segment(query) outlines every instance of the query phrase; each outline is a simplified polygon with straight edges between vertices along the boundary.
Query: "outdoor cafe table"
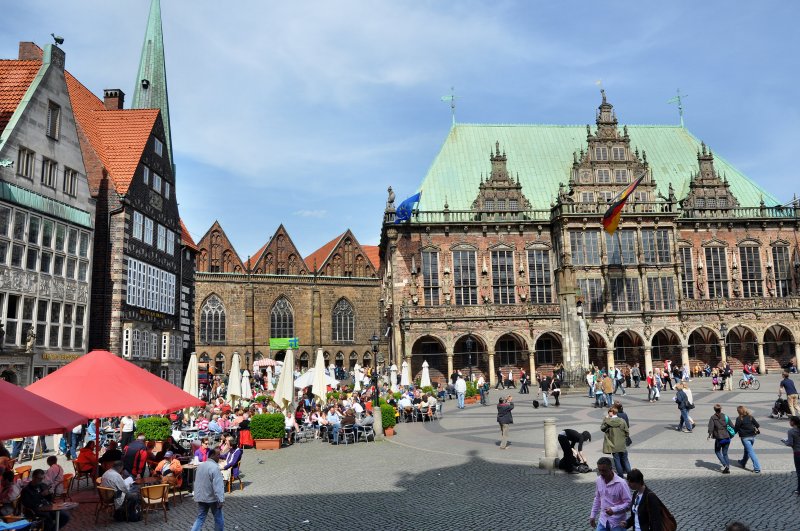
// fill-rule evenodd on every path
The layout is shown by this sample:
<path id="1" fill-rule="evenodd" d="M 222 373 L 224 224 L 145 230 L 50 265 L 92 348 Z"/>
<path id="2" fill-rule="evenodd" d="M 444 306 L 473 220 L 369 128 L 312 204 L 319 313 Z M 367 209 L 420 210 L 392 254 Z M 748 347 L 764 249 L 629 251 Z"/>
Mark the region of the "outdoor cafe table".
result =
<path id="1" fill-rule="evenodd" d="M 191 492 L 192 489 L 196 471 L 199 466 L 193 463 L 182 464 L 183 472 L 185 474 L 186 484 L 186 488 Z"/>
<path id="2" fill-rule="evenodd" d="M 55 512 L 56 516 L 56 531 L 59 531 L 60 527 L 60 510 L 71 510 L 79 507 L 79 504 L 75 502 L 59 502 L 49 505 L 41 507 L 37 510 L 45 512 Z"/>
<path id="3" fill-rule="evenodd" d="M 153 476 L 148 477 L 137 478 L 134 482 L 134 484 L 142 486 L 158 484 L 161 482 L 161 479 Z"/>

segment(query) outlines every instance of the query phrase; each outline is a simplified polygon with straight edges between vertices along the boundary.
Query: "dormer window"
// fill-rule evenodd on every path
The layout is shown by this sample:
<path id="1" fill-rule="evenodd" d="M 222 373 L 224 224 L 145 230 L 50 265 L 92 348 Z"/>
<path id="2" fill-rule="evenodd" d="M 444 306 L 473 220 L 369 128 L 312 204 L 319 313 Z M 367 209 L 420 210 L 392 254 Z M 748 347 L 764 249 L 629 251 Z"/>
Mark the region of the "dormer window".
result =
<path id="1" fill-rule="evenodd" d="M 54 102 L 50 101 L 48 105 L 46 131 L 47 137 L 58 140 L 60 132 L 60 127 L 61 107 Z"/>
<path id="2" fill-rule="evenodd" d="M 706 207 L 712 209 L 717 208 L 717 202 L 716 198 L 708 198 L 706 202 Z"/>
<path id="3" fill-rule="evenodd" d="M 611 181 L 610 174 L 610 170 L 608 169 L 598 169 L 597 172 L 597 182 L 600 183 L 610 183 Z"/>
<path id="4" fill-rule="evenodd" d="M 608 159 L 608 148 L 606 147 L 595 147 L 595 160 L 600 161 L 607 161 Z"/>
<path id="5" fill-rule="evenodd" d="M 623 184 L 628 182 L 628 169 L 616 169 L 614 172 L 615 179 L 615 183 Z"/>
<path id="6" fill-rule="evenodd" d="M 488 199 L 486 200 L 485 201 L 484 206 L 486 210 L 493 210 L 494 208 L 494 200 Z"/>
<path id="7" fill-rule="evenodd" d="M 613 147 L 612 152 L 613 160 L 618 161 L 624 161 L 625 159 L 625 148 L 623 147 Z"/>
<path id="8" fill-rule="evenodd" d="M 159 139 L 154 137 L 154 149 L 155 153 L 159 156 L 163 156 L 163 144 Z"/>
<path id="9" fill-rule="evenodd" d="M 162 179 L 160 175 L 156 173 L 152 173 L 153 180 L 152 185 L 153 189 L 159 193 L 161 193 L 161 191 Z"/>
<path id="10" fill-rule="evenodd" d="M 518 210 L 518 201 L 515 199 L 510 199 L 508 202 L 508 209 L 512 211 L 514 211 Z"/>
<path id="11" fill-rule="evenodd" d="M 720 198 L 717 200 L 717 204 L 719 208 L 727 208 L 728 206 L 728 202 L 727 198 L 726 198 L 722 197 L 724 198 Z"/>
<path id="12" fill-rule="evenodd" d="M 505 201 L 504 199 L 501 199 L 497 200 L 497 209 L 500 210 L 504 210 L 505 208 Z"/>

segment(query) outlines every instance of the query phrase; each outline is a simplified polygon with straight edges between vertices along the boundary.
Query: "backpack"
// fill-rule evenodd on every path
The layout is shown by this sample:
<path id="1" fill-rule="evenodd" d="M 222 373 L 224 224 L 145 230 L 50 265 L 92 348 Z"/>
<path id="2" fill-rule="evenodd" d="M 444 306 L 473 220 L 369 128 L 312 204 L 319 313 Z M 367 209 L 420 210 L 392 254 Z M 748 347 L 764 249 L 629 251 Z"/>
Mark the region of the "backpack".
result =
<path id="1" fill-rule="evenodd" d="M 730 421 L 727 415 L 725 415 L 725 423 L 726 429 L 730 436 L 733 437 L 736 433 L 735 429 L 730 423 Z"/>

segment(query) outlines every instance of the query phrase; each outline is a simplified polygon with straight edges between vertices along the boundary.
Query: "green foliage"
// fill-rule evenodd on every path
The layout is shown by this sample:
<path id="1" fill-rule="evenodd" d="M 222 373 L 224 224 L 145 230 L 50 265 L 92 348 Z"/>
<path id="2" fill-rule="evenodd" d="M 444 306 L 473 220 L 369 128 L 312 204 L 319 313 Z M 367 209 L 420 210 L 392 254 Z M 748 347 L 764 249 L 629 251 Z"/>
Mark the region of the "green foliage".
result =
<path id="1" fill-rule="evenodd" d="M 339 400 L 341 395 L 339 391 L 331 391 L 326 394 L 326 398 L 329 400 L 332 398 L 337 401 Z"/>
<path id="2" fill-rule="evenodd" d="M 269 402 L 271 398 L 265 395 L 257 395 L 254 400 L 254 401 L 258 403 L 262 403 Z"/>
<path id="3" fill-rule="evenodd" d="M 144 417 L 136 421 L 136 429 L 137 435 L 143 434 L 148 441 L 162 441 L 167 439 L 171 434 L 171 424 L 168 418 L 159 416 Z"/>
<path id="4" fill-rule="evenodd" d="M 466 385 L 466 391 L 465 396 L 468 397 L 473 397 L 477 395 L 478 393 L 477 387 L 475 383 L 467 380 Z"/>
<path id="5" fill-rule="evenodd" d="M 427 394 L 430 396 L 436 396 L 436 392 L 432 386 L 426 386 L 422 388 L 422 392 Z"/>
<path id="6" fill-rule="evenodd" d="M 270 414 L 256 414 L 250 420 L 250 428 L 253 439 L 280 439 L 284 437 L 285 433 L 285 416 L 281 413 L 274 413 Z"/>
<path id="7" fill-rule="evenodd" d="M 385 429 L 390 427 L 394 427 L 396 423 L 396 412 L 395 408 L 388 404 L 382 404 L 381 407 L 382 427 Z"/>
<path id="8" fill-rule="evenodd" d="M 398 391 L 393 393 L 393 396 L 395 400 L 400 400 L 402 396 L 402 393 Z"/>

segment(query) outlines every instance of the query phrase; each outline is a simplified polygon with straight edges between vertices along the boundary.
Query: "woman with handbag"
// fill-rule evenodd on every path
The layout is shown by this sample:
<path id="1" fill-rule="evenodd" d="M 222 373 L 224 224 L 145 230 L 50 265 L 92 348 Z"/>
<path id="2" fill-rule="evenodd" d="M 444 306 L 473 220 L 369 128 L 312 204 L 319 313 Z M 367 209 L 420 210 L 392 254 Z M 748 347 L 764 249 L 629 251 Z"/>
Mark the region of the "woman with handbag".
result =
<path id="1" fill-rule="evenodd" d="M 708 426 L 708 439 L 714 438 L 714 451 L 723 468 L 721 473 L 729 474 L 730 463 L 728 457 L 728 451 L 732 435 L 735 435 L 735 429 L 727 415 L 722 413 L 722 406 L 719 404 L 714 404 L 714 413 L 710 418 Z"/>
<path id="2" fill-rule="evenodd" d="M 749 410 L 745 406 L 741 405 L 737 407 L 738 416 L 735 422 L 734 430 L 739 434 L 744 450 L 743 458 L 737 461 L 742 468 L 746 467 L 749 458 L 752 462 L 753 466 L 753 470 L 756 474 L 761 472 L 760 464 L 753 447 L 755 442 L 756 435 L 760 433 L 760 425 L 754 418 Z"/>

